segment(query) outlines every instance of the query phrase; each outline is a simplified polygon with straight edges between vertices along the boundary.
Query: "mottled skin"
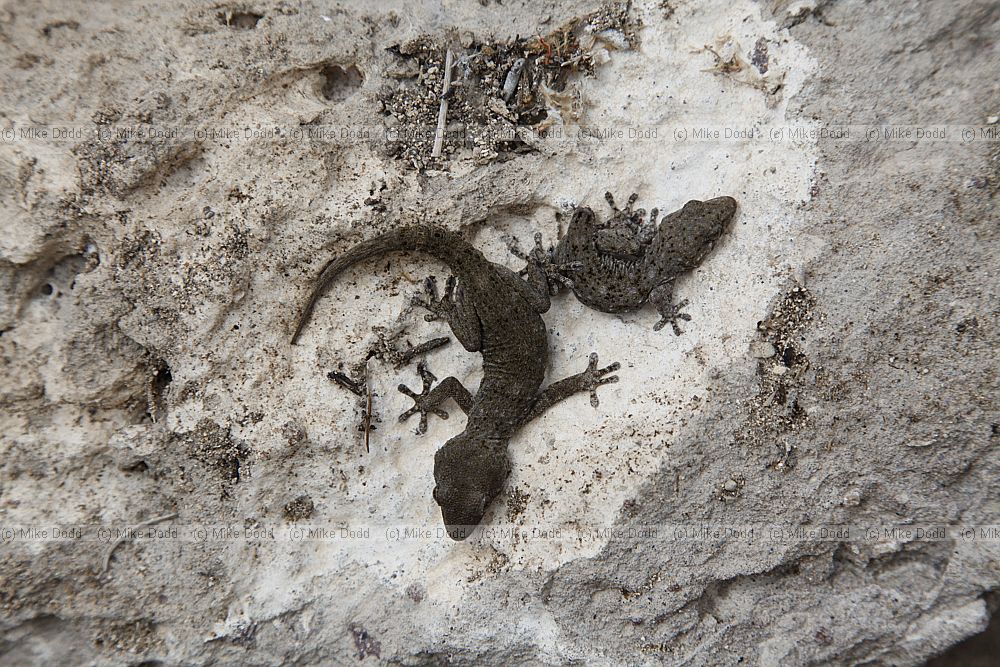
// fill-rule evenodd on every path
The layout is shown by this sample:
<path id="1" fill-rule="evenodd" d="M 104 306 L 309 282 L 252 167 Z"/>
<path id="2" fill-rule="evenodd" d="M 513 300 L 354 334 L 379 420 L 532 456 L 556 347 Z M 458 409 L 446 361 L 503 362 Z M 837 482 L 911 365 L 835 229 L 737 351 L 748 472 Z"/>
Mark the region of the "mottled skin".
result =
<path id="1" fill-rule="evenodd" d="M 435 454 L 433 497 L 440 507 L 449 536 L 463 541 L 481 521 L 488 506 L 501 491 L 511 470 L 506 445 L 516 430 L 560 400 L 582 391 L 590 391 L 592 405 L 597 405 L 596 387 L 618 380 L 608 374 L 620 368 L 617 363 L 598 370 L 596 354 L 591 354 L 587 370 L 541 389 L 548 361 L 546 328 L 540 314 L 548 310 L 549 296 L 543 268 L 531 262 L 524 271 L 527 282 L 505 267 L 492 263 L 457 234 L 436 226 L 403 227 L 357 245 L 326 265 L 300 318 L 291 342 L 296 343 L 319 297 L 340 273 L 355 263 L 396 250 L 422 251 L 447 264 L 453 273 L 440 300 L 433 279 L 427 281 L 427 297 L 415 297 L 415 301 L 432 312 L 427 319 L 445 318 L 459 342 L 469 351 L 482 353 L 484 373 L 475 397 L 452 376 L 434 386 L 435 377 L 420 365 L 424 389 L 418 394 L 401 385 L 399 390 L 414 398 L 414 406 L 400 417 L 401 421 L 419 412 L 421 433 L 425 431 L 429 412 L 446 419 L 447 415 L 439 406 L 451 397 L 469 417 L 464 431 L 446 442 Z"/>
<path id="2" fill-rule="evenodd" d="M 536 249 L 527 257 L 546 268 L 552 293 L 557 292 L 561 283 L 571 288 L 578 299 L 587 306 L 603 312 L 620 313 L 637 311 L 648 301 L 653 303 L 662 318 L 653 328 L 658 331 L 669 322 L 677 335 L 681 333 L 676 320 L 690 320 L 690 316 L 679 311 L 687 304 L 686 300 L 676 305 L 671 301 L 675 279 L 696 267 L 726 229 L 736 212 L 737 203 L 732 197 L 721 197 L 705 201 L 690 201 L 680 210 L 665 216 L 657 227 L 657 209 L 652 210 L 647 221 L 644 209 L 632 210 L 637 195 L 631 196 L 624 210 L 618 209 L 610 193 L 605 194 L 615 214 L 604 223 L 598 223 L 592 210 L 586 207 L 575 209 L 566 233 L 553 252 L 545 253 L 540 246 L 541 240 L 536 235 Z"/>

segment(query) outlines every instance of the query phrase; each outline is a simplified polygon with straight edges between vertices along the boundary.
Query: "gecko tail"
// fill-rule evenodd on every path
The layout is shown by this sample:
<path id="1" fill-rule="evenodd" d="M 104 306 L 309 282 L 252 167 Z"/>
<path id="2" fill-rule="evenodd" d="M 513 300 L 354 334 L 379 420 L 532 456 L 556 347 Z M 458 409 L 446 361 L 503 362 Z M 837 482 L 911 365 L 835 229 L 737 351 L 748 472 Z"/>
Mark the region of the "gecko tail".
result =
<path id="1" fill-rule="evenodd" d="M 299 317 L 295 330 L 291 338 L 291 344 L 295 345 L 310 318 L 318 300 L 338 276 L 353 265 L 389 252 L 407 250 L 426 252 L 452 266 L 455 259 L 447 249 L 452 247 L 456 251 L 471 247 L 458 235 L 442 227 L 418 225 L 398 228 L 377 237 L 358 243 L 343 254 L 331 260 L 325 265 L 307 302 Z"/>

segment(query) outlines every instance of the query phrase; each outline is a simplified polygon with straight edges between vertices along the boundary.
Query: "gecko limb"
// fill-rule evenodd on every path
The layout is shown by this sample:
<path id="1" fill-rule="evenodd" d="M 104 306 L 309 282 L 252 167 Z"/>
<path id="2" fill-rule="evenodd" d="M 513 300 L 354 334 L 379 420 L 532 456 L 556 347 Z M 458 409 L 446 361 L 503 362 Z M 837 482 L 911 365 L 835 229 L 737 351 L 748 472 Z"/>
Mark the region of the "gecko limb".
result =
<path id="1" fill-rule="evenodd" d="M 673 293 L 673 282 L 665 282 L 655 288 L 650 294 L 649 301 L 655 306 L 661 317 L 660 321 L 653 326 L 654 331 L 660 331 L 666 324 L 670 324 L 675 335 L 681 335 L 682 331 L 678 325 L 678 320 L 689 321 L 693 318 L 688 314 L 680 311 L 689 304 L 688 299 L 684 299 L 675 305 L 672 303 Z"/>
<path id="2" fill-rule="evenodd" d="M 619 382 L 618 376 L 608 374 L 620 370 L 620 362 L 615 362 L 604 368 L 598 368 L 598 353 L 590 353 L 588 366 L 585 371 L 553 383 L 540 393 L 526 421 L 529 421 L 539 416 L 555 404 L 577 393 L 590 392 L 590 403 L 595 408 L 599 406 L 599 399 L 597 395 L 597 388 L 602 385 Z"/>

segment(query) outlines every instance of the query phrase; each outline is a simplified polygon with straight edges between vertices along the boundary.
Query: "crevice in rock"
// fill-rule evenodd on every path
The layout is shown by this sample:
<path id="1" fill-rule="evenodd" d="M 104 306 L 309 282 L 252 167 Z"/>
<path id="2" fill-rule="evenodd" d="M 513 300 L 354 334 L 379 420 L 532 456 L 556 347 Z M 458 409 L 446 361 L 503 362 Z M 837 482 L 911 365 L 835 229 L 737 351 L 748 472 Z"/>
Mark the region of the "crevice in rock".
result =
<path id="1" fill-rule="evenodd" d="M 320 98 L 331 104 L 337 104 L 346 100 L 359 90 L 363 84 L 365 77 L 359 68 L 353 64 L 344 66 L 338 65 L 327 65 L 319 70 L 319 80 L 317 86 L 317 91 Z"/>
<path id="2" fill-rule="evenodd" d="M 228 10 L 226 11 L 220 11 L 217 15 L 219 22 L 223 25 L 235 30 L 252 30 L 256 28 L 260 20 L 264 18 L 263 14 L 252 11 L 236 11 Z"/>

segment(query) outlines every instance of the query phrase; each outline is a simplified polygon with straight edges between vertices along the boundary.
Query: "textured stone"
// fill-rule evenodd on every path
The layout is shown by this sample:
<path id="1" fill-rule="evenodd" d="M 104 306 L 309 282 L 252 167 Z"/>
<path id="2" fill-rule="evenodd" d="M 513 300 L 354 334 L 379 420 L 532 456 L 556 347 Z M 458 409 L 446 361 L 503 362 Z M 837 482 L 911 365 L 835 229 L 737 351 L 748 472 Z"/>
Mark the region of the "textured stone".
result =
<path id="1" fill-rule="evenodd" d="M 530 35 L 596 9 L 579 1 L 521 4 L 431 3 L 255 3 L 252 10 L 204 4 L 29 1 L 0 10 L 0 133 L 0 465 L 0 528 L 140 524 L 178 513 L 148 529 L 182 528 L 189 539 L 53 540 L 6 538 L 0 550 L 0 664 L 345 664 L 370 658 L 390 664 L 919 664 L 987 625 L 991 591 L 1000 585 L 1000 539 L 962 529 L 997 523 L 997 142 L 863 140 L 868 127 L 986 125 L 996 113 L 996 87 L 982 76 L 1000 69 L 997 3 L 981 0 L 884 6 L 861 1 L 634 3 L 644 25 L 633 50 L 613 50 L 593 77 L 572 76 L 561 134 L 484 166 L 460 151 L 445 171 L 419 173 L 382 150 L 377 90 L 398 83 L 387 48 L 426 34 Z M 558 234 L 557 212 L 585 203 L 601 214 L 605 190 L 670 212 L 688 200 L 733 195 L 741 206 L 731 232 L 675 292 L 691 302 L 683 336 L 654 331 L 652 309 L 617 317 L 588 310 L 566 294 L 548 312 L 553 379 L 579 371 L 591 350 L 624 366 L 595 411 L 584 396 L 569 400 L 523 430 L 511 443 L 512 477 L 478 535 L 459 545 L 444 537 L 431 495 L 433 451 L 463 425 L 458 409 L 419 438 L 395 417 L 409 405 L 395 387 L 418 377 L 374 358 L 367 363 L 373 414 L 365 434 L 367 402 L 326 377 L 356 365 L 389 326 L 416 345 L 445 331 L 410 309 L 409 295 L 442 266 L 415 255 L 381 259 L 344 276 L 343 291 L 324 297 L 298 347 L 287 344 L 296 314 L 324 261 L 350 244 L 401 223 L 437 222 L 464 233 L 493 260 L 518 268 L 502 237 Z M 17 126 L 92 124 L 214 129 L 214 136 L 39 140 L 6 133 Z M 480 361 L 454 343 L 427 355 L 431 370 L 476 386 Z M 304 128 L 336 127 L 335 139 L 303 139 Z M 850 125 L 850 138 L 820 136 L 818 129 Z M 339 128 L 379 130 L 341 140 Z M 329 531 L 322 539 L 302 539 L 309 526 Z M 202 524 L 233 529 L 197 537 Z M 947 528 L 943 539 L 914 531 Z"/>

